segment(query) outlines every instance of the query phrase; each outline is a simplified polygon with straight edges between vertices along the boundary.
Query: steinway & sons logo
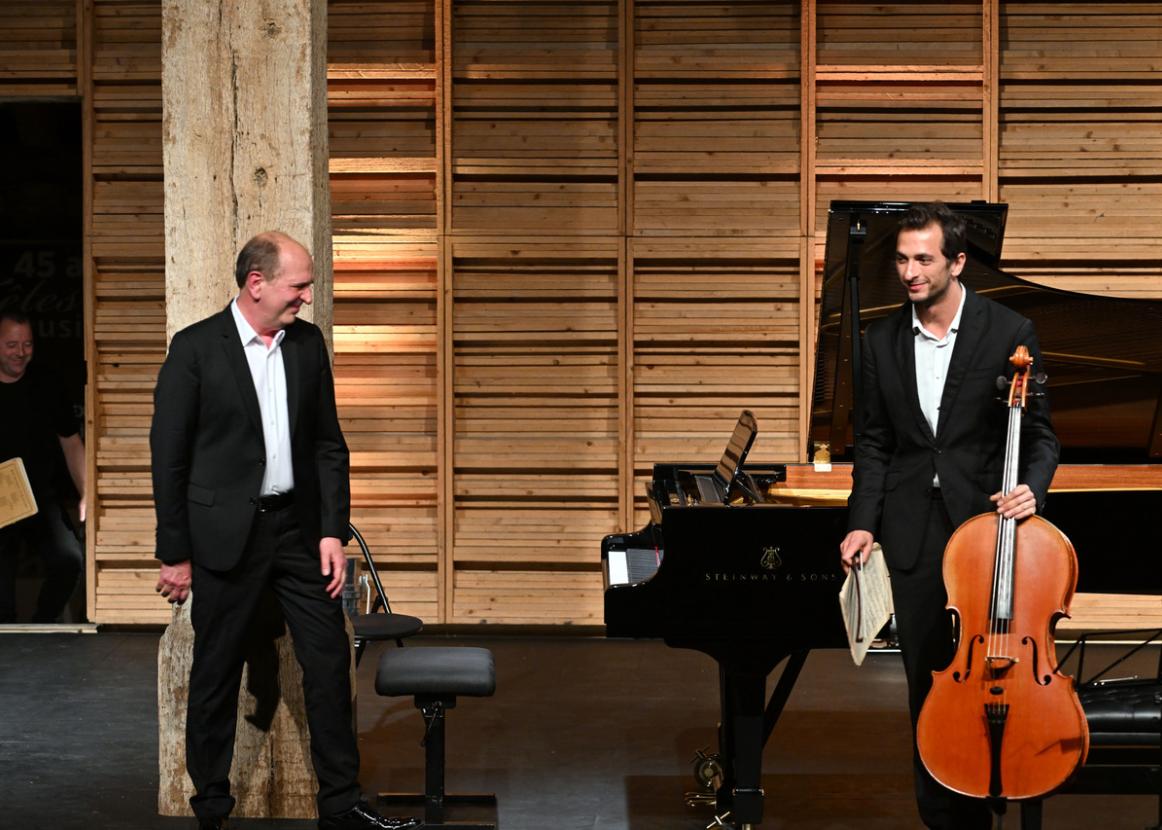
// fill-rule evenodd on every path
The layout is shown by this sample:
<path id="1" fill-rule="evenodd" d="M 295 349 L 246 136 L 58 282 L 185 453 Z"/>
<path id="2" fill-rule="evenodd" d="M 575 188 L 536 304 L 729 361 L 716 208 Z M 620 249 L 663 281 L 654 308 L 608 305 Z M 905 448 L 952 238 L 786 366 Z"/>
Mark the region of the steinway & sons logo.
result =
<path id="1" fill-rule="evenodd" d="M 766 546 L 761 550 L 756 563 L 757 567 L 748 570 L 716 571 L 704 571 L 704 581 L 710 583 L 726 584 L 751 583 L 771 583 L 775 582 L 801 584 L 806 583 L 838 583 L 838 573 L 834 571 L 793 571 L 784 569 L 785 564 L 780 546 Z"/>

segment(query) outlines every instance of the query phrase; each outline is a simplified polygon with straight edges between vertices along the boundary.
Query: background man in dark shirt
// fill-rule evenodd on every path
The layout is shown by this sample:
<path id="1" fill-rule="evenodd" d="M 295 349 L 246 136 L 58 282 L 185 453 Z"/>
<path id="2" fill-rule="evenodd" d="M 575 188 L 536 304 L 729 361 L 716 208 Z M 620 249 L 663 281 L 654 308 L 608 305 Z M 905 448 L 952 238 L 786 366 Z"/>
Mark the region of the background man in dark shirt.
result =
<path id="1" fill-rule="evenodd" d="M 16 622 L 15 577 L 18 542 L 22 539 L 44 562 L 46 574 L 32 620 L 38 623 L 55 622 L 67 604 L 77 584 L 83 565 L 83 551 L 66 512 L 70 497 L 64 467 L 80 497 L 79 517 L 85 521 L 85 456 L 78 422 L 61 384 L 51 377 L 30 369 L 34 344 L 30 319 L 13 311 L 0 312 L 0 461 L 16 457 L 22 458 L 39 508 L 37 514 L 0 530 L 0 623 Z"/>

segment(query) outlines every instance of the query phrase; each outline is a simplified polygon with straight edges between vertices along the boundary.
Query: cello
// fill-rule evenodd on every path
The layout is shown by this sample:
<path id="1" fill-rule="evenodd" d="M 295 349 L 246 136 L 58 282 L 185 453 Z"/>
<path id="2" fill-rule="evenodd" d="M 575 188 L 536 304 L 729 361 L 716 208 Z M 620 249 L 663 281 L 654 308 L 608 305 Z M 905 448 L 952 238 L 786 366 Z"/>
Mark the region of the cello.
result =
<path id="1" fill-rule="evenodd" d="M 943 567 L 949 609 L 956 614 L 959 635 L 954 659 L 945 670 L 933 672 L 933 685 L 921 709 L 917 727 L 917 746 L 922 761 L 939 784 L 964 795 L 989 799 L 995 814 L 1003 813 L 1004 800 L 1042 797 L 1059 787 L 1084 763 L 1090 742 L 1087 724 L 1072 678 L 1058 673 L 1053 632 L 1054 623 L 1066 616 L 1077 582 L 1077 559 L 1072 544 L 1055 526 L 1037 514 L 1017 522 L 992 512 L 971 517 L 954 532 L 945 549 Z M 1010 359 L 1015 369 L 1008 397 L 1008 424 L 1002 490 L 1006 494 L 1017 486 L 1021 414 L 1025 406 L 1032 358 L 1023 344 Z"/>

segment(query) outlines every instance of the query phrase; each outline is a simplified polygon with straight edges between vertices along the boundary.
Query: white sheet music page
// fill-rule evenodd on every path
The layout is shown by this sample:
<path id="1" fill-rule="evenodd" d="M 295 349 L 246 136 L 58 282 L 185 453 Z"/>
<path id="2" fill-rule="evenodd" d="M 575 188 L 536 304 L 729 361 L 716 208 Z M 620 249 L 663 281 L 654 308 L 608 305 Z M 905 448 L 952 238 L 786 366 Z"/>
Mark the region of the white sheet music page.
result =
<path id="1" fill-rule="evenodd" d="M 867 561 L 849 572 L 839 594 L 839 601 L 848 636 L 851 652 L 856 666 L 861 665 L 874 639 L 890 618 L 893 608 L 889 575 L 880 545 L 876 542 L 873 546 Z"/>

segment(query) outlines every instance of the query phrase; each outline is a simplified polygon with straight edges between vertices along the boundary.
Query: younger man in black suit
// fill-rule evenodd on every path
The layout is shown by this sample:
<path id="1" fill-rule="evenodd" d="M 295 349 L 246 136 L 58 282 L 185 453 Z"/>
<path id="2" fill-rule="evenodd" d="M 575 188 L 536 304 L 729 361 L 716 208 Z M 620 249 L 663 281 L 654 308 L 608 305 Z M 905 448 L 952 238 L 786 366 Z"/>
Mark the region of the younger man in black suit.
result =
<path id="1" fill-rule="evenodd" d="M 192 588 L 197 590 L 191 613 L 195 636 L 187 719 L 187 768 L 197 791 L 191 802 L 201 830 L 221 829 L 235 802 L 228 788 L 245 637 L 266 586 L 278 596 L 302 669 L 313 764 L 319 781 L 319 830 L 401 830 L 419 825 L 414 819 L 381 818 L 363 802 L 357 780 L 359 761 L 350 703 L 349 648 L 339 596 L 345 579 L 344 543 L 349 537 L 349 454 L 338 423 L 329 355 L 319 328 L 295 317 L 302 305 L 312 301 L 313 265 L 307 249 L 283 233 L 269 232 L 253 237 L 239 253 L 235 272 L 240 294 L 226 309 L 175 334 L 158 380 L 150 439 L 157 528 L 157 557 L 162 561 L 157 590 L 172 602 L 182 603 Z"/>
<path id="2" fill-rule="evenodd" d="M 966 261 L 965 222 L 942 204 L 913 206 L 902 218 L 897 237 L 896 267 L 908 300 L 898 311 L 870 325 L 864 335 L 861 409 L 857 416 L 853 489 L 849 502 L 849 532 L 840 546 L 845 569 L 869 555 L 875 537 L 879 537 L 891 575 L 897 627 L 908 684 L 913 730 L 932 681 L 932 671 L 945 668 L 953 657 L 953 639 L 942 572 L 943 551 L 954 529 L 972 516 L 993 509 L 1009 518 L 1027 518 L 1042 506 L 1057 463 L 1059 445 L 1051 426 L 1046 398 L 1031 397 L 1022 423 L 1020 484 L 1007 495 L 995 491 L 1002 479 L 1007 413 L 997 402 L 996 377 L 1012 375 L 1008 360 L 1018 345 L 1026 345 L 1039 369 L 1042 357 L 1031 321 L 972 292 L 958 281 Z M 920 816 L 930 828 L 988 828 L 992 824 L 984 802 L 960 797 L 936 784 L 916 756 L 913 763 Z"/>

